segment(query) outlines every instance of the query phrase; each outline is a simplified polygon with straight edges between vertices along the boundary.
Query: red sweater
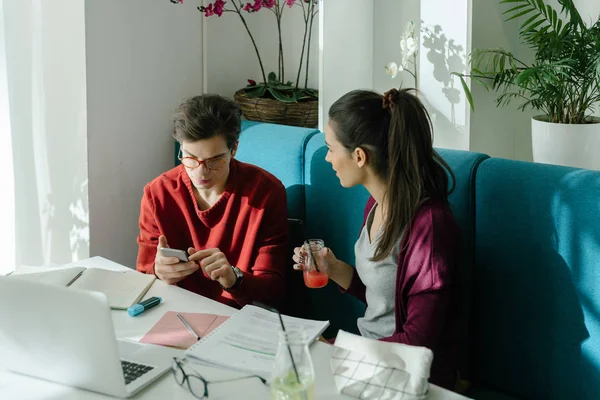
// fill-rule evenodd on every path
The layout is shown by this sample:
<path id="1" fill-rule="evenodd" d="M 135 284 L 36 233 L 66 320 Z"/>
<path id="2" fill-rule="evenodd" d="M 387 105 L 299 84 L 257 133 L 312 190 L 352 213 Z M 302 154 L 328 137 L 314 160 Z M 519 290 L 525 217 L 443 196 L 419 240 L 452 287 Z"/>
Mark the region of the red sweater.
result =
<path id="1" fill-rule="evenodd" d="M 189 246 L 198 249 L 219 248 L 225 255 L 230 263 L 244 272 L 243 284 L 229 292 L 223 290 L 217 281 L 210 280 L 201 269 L 179 282 L 178 286 L 237 308 L 255 300 L 279 307 L 284 294 L 284 270 L 288 235 L 286 191 L 281 182 L 271 174 L 255 166 L 233 159 L 226 188 L 219 200 L 209 210 L 199 211 L 193 192 L 192 184 L 182 165 L 174 168 L 156 178 L 145 187 L 141 205 L 139 225 L 137 270 L 154 275 L 154 262 L 159 235 L 165 235 L 170 247 L 186 251 Z"/>
<path id="2" fill-rule="evenodd" d="M 426 347 L 432 350 L 434 354 L 430 382 L 453 390 L 457 377 L 460 327 L 458 318 L 459 308 L 457 284 L 458 278 L 459 241 L 460 233 L 458 226 L 448 205 L 439 199 L 429 199 L 422 204 L 412 222 L 410 234 L 403 237 L 398 263 L 395 293 L 395 319 L 396 327 L 393 335 L 379 340 Z M 347 291 L 365 302 L 365 286 L 356 272 Z M 364 216 L 365 220 L 375 203 L 374 199 L 370 198 L 365 208 Z"/>

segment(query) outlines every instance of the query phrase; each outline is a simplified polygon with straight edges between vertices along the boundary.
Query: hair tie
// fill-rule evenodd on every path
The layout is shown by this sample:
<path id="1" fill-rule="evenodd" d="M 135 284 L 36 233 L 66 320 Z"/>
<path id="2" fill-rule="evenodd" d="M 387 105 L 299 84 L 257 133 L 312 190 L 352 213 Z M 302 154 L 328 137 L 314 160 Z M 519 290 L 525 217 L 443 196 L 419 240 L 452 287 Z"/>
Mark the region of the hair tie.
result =
<path id="1" fill-rule="evenodd" d="M 399 91 L 394 88 L 384 93 L 383 97 L 382 108 L 392 110 L 390 109 L 394 108 L 397 102 L 399 95 Z"/>

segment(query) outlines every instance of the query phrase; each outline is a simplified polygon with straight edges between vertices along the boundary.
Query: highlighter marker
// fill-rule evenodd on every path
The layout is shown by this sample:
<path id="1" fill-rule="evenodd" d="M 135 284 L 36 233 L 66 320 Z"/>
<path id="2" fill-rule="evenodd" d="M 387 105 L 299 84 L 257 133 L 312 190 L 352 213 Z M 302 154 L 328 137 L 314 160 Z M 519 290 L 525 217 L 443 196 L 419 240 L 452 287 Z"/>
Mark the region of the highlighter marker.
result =
<path id="1" fill-rule="evenodd" d="M 162 299 L 161 297 L 156 297 L 156 296 L 148 299 L 144 301 L 134 305 L 128 308 L 127 311 L 130 316 L 134 317 L 142 313 L 147 310 L 156 306 L 161 303 Z"/>

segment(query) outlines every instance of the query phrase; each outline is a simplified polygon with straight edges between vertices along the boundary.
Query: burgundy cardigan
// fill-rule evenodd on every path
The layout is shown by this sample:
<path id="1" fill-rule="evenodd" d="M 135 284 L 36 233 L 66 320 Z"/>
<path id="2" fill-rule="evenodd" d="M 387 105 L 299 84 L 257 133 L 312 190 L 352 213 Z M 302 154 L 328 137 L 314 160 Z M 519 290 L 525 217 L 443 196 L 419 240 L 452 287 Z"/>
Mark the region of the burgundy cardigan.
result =
<path id="1" fill-rule="evenodd" d="M 460 327 L 459 323 L 458 278 L 458 262 L 460 250 L 460 231 L 448 204 L 444 200 L 431 198 L 421 205 L 414 218 L 408 235 L 403 236 L 396 277 L 395 300 L 395 331 L 393 335 L 379 340 L 427 347 L 433 351 L 434 358 L 431 370 L 430 381 L 435 384 L 450 389 L 454 388 L 457 378 Z M 354 273 L 348 292 L 366 303 L 365 294 L 365 287 L 358 274 Z M 375 202 L 372 196 L 368 201 L 364 211 L 363 228 L 367 217 Z"/>

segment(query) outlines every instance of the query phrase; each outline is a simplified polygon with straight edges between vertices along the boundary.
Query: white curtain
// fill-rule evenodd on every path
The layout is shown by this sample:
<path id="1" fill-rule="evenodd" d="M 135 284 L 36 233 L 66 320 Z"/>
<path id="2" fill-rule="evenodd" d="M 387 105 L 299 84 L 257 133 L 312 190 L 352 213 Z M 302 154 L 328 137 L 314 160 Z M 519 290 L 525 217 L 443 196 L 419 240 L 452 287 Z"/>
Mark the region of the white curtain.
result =
<path id="1" fill-rule="evenodd" d="M 15 263 L 15 218 L 14 175 L 11 131 L 6 60 L 6 51 L 4 29 L 4 21 L 3 0 L 0 4 L 0 172 L 0 186 L 4 194 L 0 199 L 0 240 L 3 250 L 3 263 L 0 263 L 0 276 L 13 271 Z"/>
<path id="2" fill-rule="evenodd" d="M 0 127 L 2 134 L 0 145 L 0 161 L 2 168 L 2 197 L 8 200 L 8 206 L 0 205 L 3 232 L 2 247 L 14 255 L 10 265 L 0 265 L 0 274 L 17 265 L 36 265 L 71 262 L 89 256 L 89 235 L 88 218 L 85 54 L 85 21 L 84 2 L 80 0 L 0 0 L 2 7 L 2 51 L 0 55 Z"/>

